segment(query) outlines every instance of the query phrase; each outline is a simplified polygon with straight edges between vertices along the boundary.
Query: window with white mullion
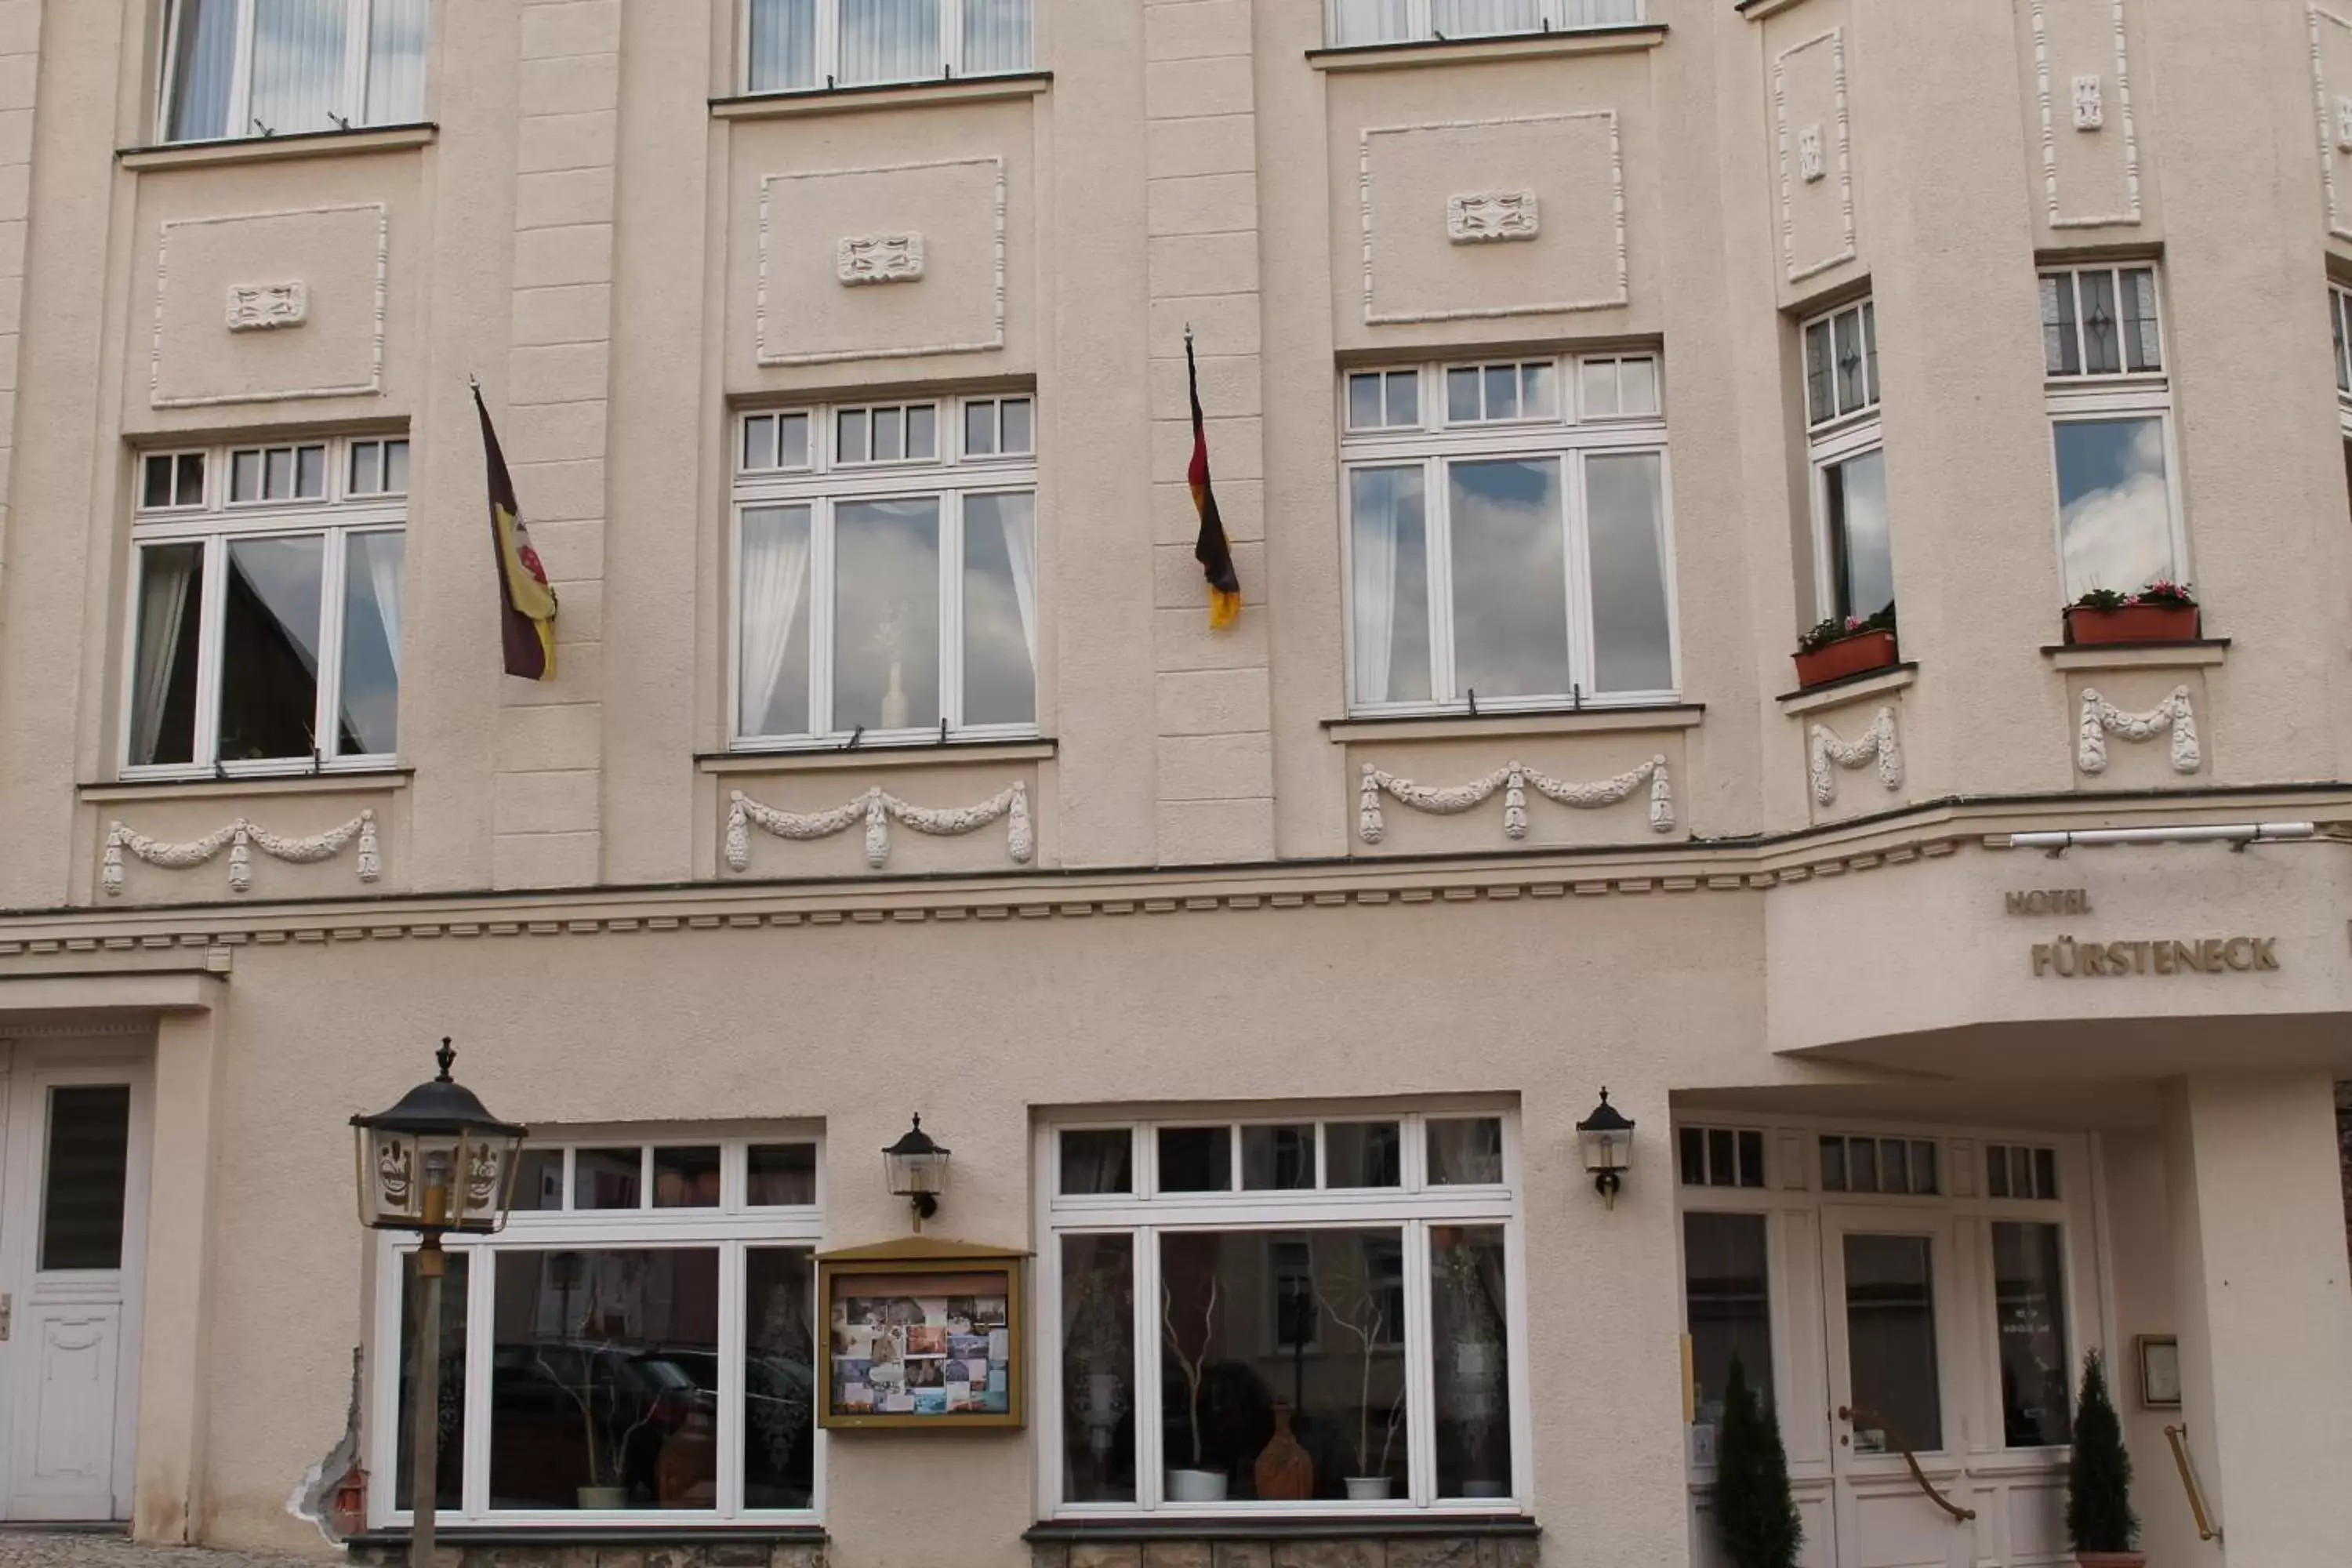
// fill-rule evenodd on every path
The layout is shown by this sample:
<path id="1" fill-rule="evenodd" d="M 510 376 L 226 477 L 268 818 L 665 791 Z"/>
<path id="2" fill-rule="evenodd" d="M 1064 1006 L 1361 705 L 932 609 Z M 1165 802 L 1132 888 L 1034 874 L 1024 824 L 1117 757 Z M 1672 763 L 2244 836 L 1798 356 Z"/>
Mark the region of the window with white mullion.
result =
<path id="1" fill-rule="evenodd" d="M 2336 381 L 2340 408 L 2348 428 L 2352 430 L 2352 290 L 2340 284 L 2331 282 L 2328 287 L 2330 321 L 2333 342 Z"/>
<path id="2" fill-rule="evenodd" d="M 2159 279 L 2154 263 L 2046 269 L 2041 275 L 2048 414 L 2051 421 L 2058 543 L 2066 603 L 2097 589 L 2130 595 L 2155 583 L 2185 580 L 2189 555 L 2168 383 L 2164 367 Z"/>
<path id="3" fill-rule="evenodd" d="M 800 91 L 1021 72 L 1032 68 L 1032 0 L 740 0 L 741 79 L 746 93 Z"/>
<path id="4" fill-rule="evenodd" d="M 179 142 L 290 135 L 416 121 L 423 113 L 424 59 L 431 0 L 173 0 L 164 10 L 157 115 L 160 141 Z"/>
<path id="5" fill-rule="evenodd" d="M 1328 0 L 1327 39 L 1333 47 L 1434 39 L 1464 39 L 1638 24 L 1644 19 L 1644 0 Z"/>

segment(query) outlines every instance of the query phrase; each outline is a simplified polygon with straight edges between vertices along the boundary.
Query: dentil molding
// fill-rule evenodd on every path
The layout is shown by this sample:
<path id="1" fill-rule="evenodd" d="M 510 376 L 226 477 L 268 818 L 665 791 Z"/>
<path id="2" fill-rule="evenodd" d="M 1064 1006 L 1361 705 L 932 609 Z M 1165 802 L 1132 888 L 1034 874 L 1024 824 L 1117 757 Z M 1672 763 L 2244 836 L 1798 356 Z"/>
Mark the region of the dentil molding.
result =
<path id="1" fill-rule="evenodd" d="M 1016 782 L 987 800 L 961 808 L 929 808 L 911 804 L 874 785 L 837 807 L 813 813 L 793 813 L 752 800 L 741 791 L 730 792 L 724 847 L 727 868 L 740 874 L 750 868 L 750 829 L 754 826 L 775 837 L 792 841 L 809 841 L 835 835 L 862 821 L 865 826 L 865 857 L 871 869 L 884 868 L 889 855 L 888 824 L 894 820 L 921 834 L 943 837 L 964 836 L 1000 819 L 1008 819 L 1007 853 L 1014 863 L 1026 865 L 1034 858 L 1034 839 L 1024 783 Z"/>
<path id="2" fill-rule="evenodd" d="M 1833 805 L 1837 796 L 1837 768 L 1857 769 L 1874 760 L 1879 783 L 1889 793 L 1900 792 L 1906 776 L 1893 707 L 1879 707 L 1867 731 L 1851 742 L 1843 740 L 1823 723 L 1816 722 L 1810 729 L 1810 777 L 1814 800 L 1822 806 Z"/>
<path id="3" fill-rule="evenodd" d="M 2201 764 L 2201 752 L 2188 686 L 2179 686 L 2151 710 L 2127 714 L 2105 699 L 2095 688 L 2083 689 L 2074 762 L 2082 773 L 2095 775 L 2104 773 L 2107 765 L 2106 734 L 2114 734 L 2131 742 L 2142 742 L 2164 732 L 2169 736 L 2170 764 L 2177 773 L 2194 773 Z"/>
<path id="4" fill-rule="evenodd" d="M 251 886 L 251 851 L 256 848 L 278 860 L 292 864 L 316 864 L 331 859 L 356 840 L 357 878 L 363 883 L 373 884 L 381 876 L 381 857 L 373 810 L 365 810 L 344 825 L 313 836 L 291 838 L 275 834 L 243 816 L 195 839 L 177 842 L 163 841 L 136 832 L 118 819 L 110 825 L 103 852 L 101 881 L 106 895 L 118 898 L 123 891 L 126 853 L 146 864 L 166 870 L 187 870 L 210 862 L 225 848 L 230 851 L 229 883 L 232 893 L 245 894 Z"/>
<path id="5" fill-rule="evenodd" d="M 1386 833 L 1380 797 L 1384 794 L 1411 809 L 1433 815 L 1458 815 L 1483 805 L 1499 789 L 1505 793 L 1504 833 L 1515 842 L 1527 837 L 1526 790 L 1529 787 L 1556 803 L 1578 809 L 1600 808 L 1623 802 L 1646 782 L 1650 786 L 1649 818 L 1654 832 L 1668 833 L 1676 826 L 1666 758 L 1663 754 L 1612 778 L 1583 784 L 1560 781 L 1514 760 L 1484 777 L 1456 786 L 1424 786 L 1366 763 L 1360 771 L 1359 837 L 1367 845 L 1380 845 Z"/>

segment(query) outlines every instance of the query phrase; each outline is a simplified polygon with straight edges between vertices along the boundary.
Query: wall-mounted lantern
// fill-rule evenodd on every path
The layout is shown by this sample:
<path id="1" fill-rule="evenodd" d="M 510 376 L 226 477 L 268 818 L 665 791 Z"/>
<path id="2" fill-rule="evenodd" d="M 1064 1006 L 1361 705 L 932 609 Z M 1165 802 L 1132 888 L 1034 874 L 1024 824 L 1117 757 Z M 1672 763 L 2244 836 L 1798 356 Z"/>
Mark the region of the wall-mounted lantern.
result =
<path id="1" fill-rule="evenodd" d="M 1590 1116 L 1576 1124 L 1586 1170 L 1593 1176 L 1595 1189 L 1603 1198 L 1605 1206 L 1612 1207 L 1632 1160 L 1634 1123 L 1610 1104 L 1608 1090 L 1603 1087 L 1598 1105 Z"/>
<path id="2" fill-rule="evenodd" d="M 923 1221 L 935 1215 L 940 1199 L 946 1192 L 950 1150 L 937 1142 L 921 1129 L 919 1114 L 915 1115 L 910 1130 L 883 1151 L 891 1194 L 909 1200 L 918 1232 Z"/>

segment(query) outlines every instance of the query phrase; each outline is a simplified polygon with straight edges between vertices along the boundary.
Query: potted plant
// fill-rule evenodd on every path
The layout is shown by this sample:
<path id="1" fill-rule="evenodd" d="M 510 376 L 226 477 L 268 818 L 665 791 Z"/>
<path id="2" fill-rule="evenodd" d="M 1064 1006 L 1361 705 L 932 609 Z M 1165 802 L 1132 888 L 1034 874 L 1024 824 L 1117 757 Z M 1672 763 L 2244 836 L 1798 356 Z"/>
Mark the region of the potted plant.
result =
<path id="1" fill-rule="evenodd" d="M 1197 1349 L 1188 1352 L 1175 1322 L 1173 1289 L 1162 1285 L 1162 1326 L 1167 1347 L 1180 1366 L 1186 1387 L 1188 1427 L 1191 1439 L 1191 1467 L 1170 1468 L 1167 1474 L 1167 1497 L 1171 1502 L 1222 1501 L 1227 1495 L 1228 1477 L 1224 1472 L 1205 1468 L 1201 1415 L 1202 1380 L 1216 1320 L 1220 1283 L 1212 1272 L 1202 1316 L 1202 1325 Z"/>
<path id="2" fill-rule="evenodd" d="M 2069 1463 L 2066 1526 L 2081 1568 L 2144 1568 L 2147 1557 L 2135 1549 L 2140 1525 L 2129 1504 L 2131 1464 L 2122 1436 L 2119 1420 L 2109 1395 L 2101 1355 L 2095 1350 L 2086 1354 L 2074 1425 L 2072 1456 Z"/>
<path id="3" fill-rule="evenodd" d="M 1717 1444 L 1713 1512 L 1726 1554 L 1734 1568 L 1796 1568 L 1802 1540 L 1801 1525 L 1790 1489 L 1785 1451 L 1775 1415 L 1748 1384 L 1742 1362 L 1735 1352 L 1728 1368 Z"/>
<path id="4" fill-rule="evenodd" d="M 1891 605 L 1871 616 L 1825 618 L 1802 635 L 1794 657 L 1800 686 L 1808 688 L 1849 676 L 1894 665 L 1898 658 L 1895 608 Z"/>
<path id="5" fill-rule="evenodd" d="M 2188 585 L 2158 577 L 2134 594 L 2126 595 L 2111 589 L 2091 589 L 2064 611 L 2066 640 L 2074 644 L 2187 641 L 2199 637 L 2200 627 L 2198 604 Z"/>
<path id="6" fill-rule="evenodd" d="M 1400 1374 L 1397 1392 L 1387 1409 L 1375 1456 L 1372 1383 L 1377 1353 L 1387 1342 L 1384 1332 L 1389 1321 L 1385 1303 L 1360 1255 L 1356 1268 L 1337 1280 L 1329 1292 L 1317 1287 L 1316 1297 L 1323 1310 L 1358 1341 L 1360 1355 L 1359 1429 L 1354 1445 L 1354 1469 L 1343 1481 L 1349 1500 L 1381 1500 L 1390 1498 L 1391 1482 L 1388 1470 L 1393 1440 L 1403 1416 L 1404 1384 Z"/>

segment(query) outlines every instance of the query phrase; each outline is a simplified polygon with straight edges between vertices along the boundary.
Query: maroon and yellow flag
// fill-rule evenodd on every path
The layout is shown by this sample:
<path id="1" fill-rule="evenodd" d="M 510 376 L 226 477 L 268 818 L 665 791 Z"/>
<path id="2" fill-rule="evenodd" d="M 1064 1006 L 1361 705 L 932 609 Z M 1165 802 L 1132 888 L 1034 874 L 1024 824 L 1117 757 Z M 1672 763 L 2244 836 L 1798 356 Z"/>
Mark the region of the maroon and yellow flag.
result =
<path id="1" fill-rule="evenodd" d="M 477 384 L 473 388 L 486 455 L 490 516 L 500 581 L 502 647 L 505 671 L 508 675 L 543 681 L 555 678 L 553 626 L 558 603 L 541 563 L 530 542 L 499 440 Z"/>
<path id="2" fill-rule="evenodd" d="M 1185 342 L 1193 446 L 1188 470 L 1188 484 L 1201 520 L 1194 554 L 1203 570 L 1210 594 L 1209 615 L 1212 630 L 1230 626 L 1241 612 L 1241 592 L 1228 542 L 1211 484 L 1209 462 L 1191 331 L 1187 330 Z"/>

